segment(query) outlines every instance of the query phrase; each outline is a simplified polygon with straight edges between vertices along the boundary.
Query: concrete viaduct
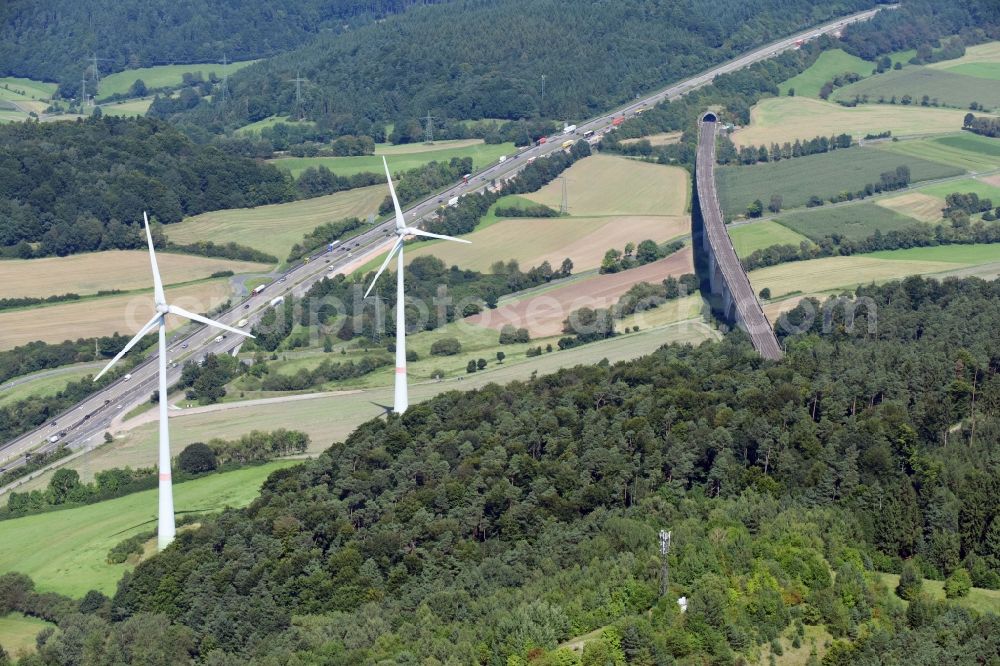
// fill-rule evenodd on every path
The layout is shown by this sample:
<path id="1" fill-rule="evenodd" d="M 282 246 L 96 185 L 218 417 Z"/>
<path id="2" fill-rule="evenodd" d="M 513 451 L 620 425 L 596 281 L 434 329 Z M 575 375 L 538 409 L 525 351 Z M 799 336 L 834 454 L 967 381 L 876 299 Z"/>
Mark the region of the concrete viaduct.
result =
<path id="1" fill-rule="evenodd" d="M 701 118 L 695 177 L 703 226 L 699 239 L 696 232 L 696 251 L 701 252 L 706 259 L 711 292 L 720 299 L 723 318 L 747 331 L 754 347 L 762 357 L 772 360 L 779 360 L 783 355 L 774 332 L 755 295 L 745 271 L 736 253 L 722 217 L 721 208 L 718 200 L 714 175 L 716 134 L 718 122 L 717 116 L 709 111 Z"/>

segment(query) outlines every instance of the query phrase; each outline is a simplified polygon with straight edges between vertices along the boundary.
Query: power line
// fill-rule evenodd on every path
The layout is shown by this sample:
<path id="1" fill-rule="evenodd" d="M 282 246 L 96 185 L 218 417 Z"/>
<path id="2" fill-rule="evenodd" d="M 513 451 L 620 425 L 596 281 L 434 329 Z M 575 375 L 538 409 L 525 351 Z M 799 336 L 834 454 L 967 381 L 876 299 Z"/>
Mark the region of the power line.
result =
<path id="1" fill-rule="evenodd" d="M 433 143 L 433 123 L 434 117 L 430 115 L 429 110 L 427 116 L 423 119 L 426 121 L 425 126 L 425 143 Z"/>
<path id="2" fill-rule="evenodd" d="M 665 595 L 668 589 L 669 575 L 668 555 L 671 544 L 671 532 L 666 530 L 660 530 L 659 535 L 661 562 L 660 593 L 661 597 Z"/>
<path id="3" fill-rule="evenodd" d="M 294 79 L 285 80 L 288 82 L 294 82 L 296 85 L 296 106 L 299 118 L 302 119 L 301 100 L 301 84 L 309 80 L 301 77 L 298 70 Z"/>
<path id="4" fill-rule="evenodd" d="M 565 176 L 561 176 L 559 177 L 562 182 L 562 198 L 561 202 L 560 213 L 564 215 L 568 214 L 569 210 L 568 199 L 568 193 L 567 182 Z"/>
<path id="5" fill-rule="evenodd" d="M 227 56 L 224 52 L 222 62 L 223 68 L 223 77 L 221 89 L 221 100 L 223 103 L 226 101 L 228 94 L 228 72 L 227 67 L 228 63 Z"/>

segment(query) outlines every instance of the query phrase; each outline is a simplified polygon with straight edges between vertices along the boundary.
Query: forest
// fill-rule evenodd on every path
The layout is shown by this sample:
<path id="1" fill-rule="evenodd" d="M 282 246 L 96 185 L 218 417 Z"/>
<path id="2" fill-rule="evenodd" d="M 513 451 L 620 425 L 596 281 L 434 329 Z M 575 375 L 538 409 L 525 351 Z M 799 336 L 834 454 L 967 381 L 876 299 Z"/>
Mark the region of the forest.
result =
<path id="1" fill-rule="evenodd" d="M 880 13 L 870 21 L 852 25 L 845 28 L 841 40 L 846 51 L 868 60 L 874 60 L 881 55 L 916 48 L 919 53 L 930 54 L 932 47 L 940 47 L 940 38 L 958 34 L 964 44 L 974 44 L 1000 37 L 1000 5 L 990 0 L 963 0 L 959 2 L 938 2 L 934 0 L 908 0 L 893 11 Z M 927 57 L 916 60 L 920 64 L 933 58 Z"/>
<path id="2" fill-rule="evenodd" d="M 28 0 L 8 0 L 0 4 L 0 75 L 11 75 L 69 84 L 72 91 L 77 90 L 88 59 L 97 54 L 101 74 L 155 65 L 220 62 L 225 55 L 230 62 L 266 57 L 299 47 L 322 33 L 335 32 L 436 0 L 305 0 L 277 5 L 263 0 L 209 3 L 204 0 L 98 0 L 82 3 L 71 0 L 49 0 L 43 4 Z"/>
<path id="3" fill-rule="evenodd" d="M 195 144 L 165 121 L 106 117 L 74 122 L 41 123 L 27 122 L 0 125 L 0 255 L 28 258 L 109 249 L 126 249 L 146 246 L 139 223 L 145 210 L 153 220 L 165 224 L 179 222 L 183 217 L 211 210 L 246 207 L 292 200 L 296 195 L 290 178 L 274 167 L 248 158 L 227 155 L 216 148 Z"/>
<path id="4" fill-rule="evenodd" d="M 21 664 L 116 663 L 159 655 L 162 664 L 196 658 L 213 665 L 286 663 L 585 664 L 735 664 L 781 637 L 800 636 L 804 626 L 821 625 L 833 638 L 823 664 L 987 664 L 1000 648 L 999 620 L 934 600 L 919 591 L 919 578 L 967 577 L 975 586 L 1000 588 L 1000 498 L 995 450 L 1000 438 L 1000 361 L 995 333 L 1000 325 L 1000 283 L 971 278 L 939 282 L 917 277 L 855 292 L 862 315 L 848 328 L 841 310 L 828 322 L 807 317 L 812 301 L 791 315 L 802 332 L 784 339 L 788 354 L 782 363 L 762 362 L 741 332 L 699 347 L 671 345 L 637 361 L 572 368 L 532 380 L 443 395 L 413 407 L 402 417 L 372 420 L 314 460 L 273 473 L 250 508 L 226 511 L 126 575 L 112 599 L 90 592 L 82 604 L 33 591 L 30 581 L 12 573 L 0 579 L 0 609 L 13 608 L 59 621 L 61 631 L 42 636 L 39 653 Z M 659 598 L 658 529 L 672 529 L 669 595 Z M 907 606 L 874 575 L 876 571 L 905 571 Z M 581 659 L 557 647 L 558 642 L 597 630 Z M 681 614 L 674 599 L 683 594 L 690 602 Z M 877 334 L 865 324 L 877 315 Z"/>
<path id="5" fill-rule="evenodd" d="M 220 131 L 275 115 L 304 117 L 323 126 L 393 121 L 400 128 L 430 113 L 439 119 L 512 119 L 537 117 L 571 119 L 586 118 L 666 83 L 700 71 L 778 36 L 874 5 L 870 0 L 838 0 L 834 2 L 762 0 L 751 5 L 735 0 L 685 0 L 681 2 L 650 2 L 631 0 L 602 4 L 599 12 L 591 4 L 560 0 L 507 0 L 500 2 L 458 0 L 444 4 L 418 7 L 397 16 L 341 34 L 324 35 L 301 49 L 256 64 L 229 77 L 232 102 L 203 103 L 174 115 L 180 122 Z M 309 80 L 298 104 L 294 87 L 286 82 L 298 74 Z M 350 134 L 366 134 L 363 127 L 354 127 Z"/>

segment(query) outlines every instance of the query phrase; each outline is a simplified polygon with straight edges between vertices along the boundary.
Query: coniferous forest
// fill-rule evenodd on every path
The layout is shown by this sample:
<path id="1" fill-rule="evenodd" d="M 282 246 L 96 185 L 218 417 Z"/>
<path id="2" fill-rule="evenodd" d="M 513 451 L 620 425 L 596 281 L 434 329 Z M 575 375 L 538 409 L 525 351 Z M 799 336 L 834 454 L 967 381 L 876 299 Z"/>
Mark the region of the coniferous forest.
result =
<path id="1" fill-rule="evenodd" d="M 580 118 L 599 113 L 685 75 L 694 74 L 782 34 L 872 6 L 871 0 L 838 0 L 834 2 L 764 0 L 751 4 L 726 0 L 691 0 L 651 3 L 633 0 L 595 5 L 564 0 L 508 0 L 501 2 L 464 1 L 414 8 L 404 14 L 342 34 L 324 35 L 299 50 L 257 64 L 230 77 L 231 104 L 202 103 L 188 109 L 176 109 L 165 100 L 151 110 L 203 128 L 219 130 L 276 115 L 302 116 L 346 134 L 371 135 L 371 124 L 394 120 L 398 127 L 429 112 L 440 119 L 521 118 Z M 299 106 L 294 89 L 284 82 L 298 74 L 310 80 Z"/>
<path id="2" fill-rule="evenodd" d="M 996 447 L 1000 439 L 1000 281 L 911 279 L 878 287 L 859 288 L 857 317 L 850 332 L 839 309 L 824 330 L 822 315 L 810 324 L 805 304 L 789 316 L 805 332 L 784 338 L 788 357 L 778 365 L 762 361 L 739 333 L 698 348 L 669 346 L 634 362 L 573 368 L 528 382 L 446 394 L 412 408 L 402 417 L 371 421 L 313 461 L 274 473 L 250 508 L 225 512 L 125 577 L 111 600 L 91 593 L 81 606 L 30 590 L 30 582 L 14 574 L 0 578 L 0 606 L 44 614 L 61 624 L 23 664 L 174 663 L 194 657 L 210 664 L 476 663 L 480 664 L 578 664 L 558 643 L 595 630 L 600 637 L 584 650 L 582 664 L 733 664 L 783 636 L 802 636 L 807 627 L 821 626 L 831 637 L 823 664 L 992 663 L 1000 649 L 998 619 L 932 600 L 919 590 L 919 577 L 968 576 L 975 586 L 999 588 L 1000 522 Z M 660 600 L 657 530 L 672 529 L 669 594 Z M 875 571 L 903 571 L 907 604 L 878 580 Z M 674 600 L 682 594 L 690 601 L 683 615 Z"/>

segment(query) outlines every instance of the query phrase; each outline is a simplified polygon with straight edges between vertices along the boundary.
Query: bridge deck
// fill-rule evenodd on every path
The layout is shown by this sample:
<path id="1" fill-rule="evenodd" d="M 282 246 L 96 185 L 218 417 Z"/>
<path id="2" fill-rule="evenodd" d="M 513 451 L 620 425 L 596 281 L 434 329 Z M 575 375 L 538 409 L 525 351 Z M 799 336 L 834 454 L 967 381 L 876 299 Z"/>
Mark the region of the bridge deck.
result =
<path id="1" fill-rule="evenodd" d="M 781 359 L 782 352 L 774 332 L 755 295 L 745 271 L 736 253 L 723 220 L 720 204 L 718 200 L 714 175 L 717 122 L 704 120 L 701 124 L 696 167 L 696 178 L 705 232 L 704 245 L 713 256 L 736 310 L 736 320 L 748 333 L 756 350 L 764 357 L 773 360 Z"/>

